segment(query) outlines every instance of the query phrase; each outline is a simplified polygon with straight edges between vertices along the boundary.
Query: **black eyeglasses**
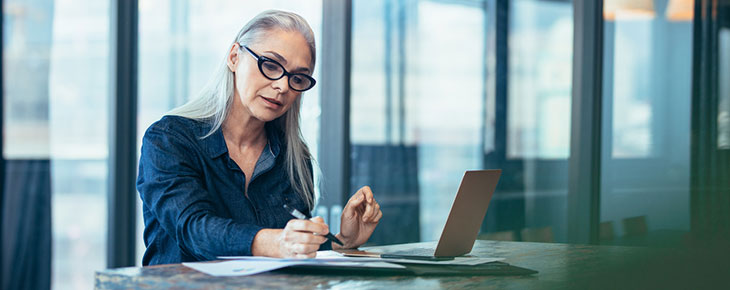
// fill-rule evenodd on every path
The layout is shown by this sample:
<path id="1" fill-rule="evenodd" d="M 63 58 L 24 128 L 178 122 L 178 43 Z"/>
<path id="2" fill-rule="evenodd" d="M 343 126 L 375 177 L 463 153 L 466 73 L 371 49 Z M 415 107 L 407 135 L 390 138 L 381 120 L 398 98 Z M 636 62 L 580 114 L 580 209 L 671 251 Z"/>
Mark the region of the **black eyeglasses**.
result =
<path id="1" fill-rule="evenodd" d="M 290 73 L 278 62 L 265 56 L 259 56 L 248 47 L 238 44 L 252 55 L 257 61 L 260 72 L 269 80 L 278 80 L 285 76 L 288 76 L 288 83 L 290 88 L 296 91 L 302 92 L 311 89 L 316 83 L 315 79 L 308 75 L 301 73 Z"/>

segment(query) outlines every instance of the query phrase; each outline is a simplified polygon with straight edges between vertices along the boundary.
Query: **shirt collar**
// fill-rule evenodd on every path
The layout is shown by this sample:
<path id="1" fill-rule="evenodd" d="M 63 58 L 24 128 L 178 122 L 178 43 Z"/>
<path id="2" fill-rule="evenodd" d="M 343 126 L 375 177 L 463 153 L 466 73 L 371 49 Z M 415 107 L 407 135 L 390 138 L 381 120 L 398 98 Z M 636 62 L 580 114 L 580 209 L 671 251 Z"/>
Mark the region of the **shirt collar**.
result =
<path id="1" fill-rule="evenodd" d="M 203 147 L 208 153 L 211 158 L 216 158 L 228 152 L 227 146 L 222 132 L 222 128 L 219 127 L 209 136 L 201 140 L 201 143 Z M 271 153 L 276 158 L 280 152 L 282 132 L 271 122 L 267 122 L 265 125 L 265 130 L 267 135 L 268 143 L 265 150 L 270 151 L 264 153 Z M 203 136 L 209 132 L 211 125 L 201 126 L 201 131 L 199 136 Z"/>

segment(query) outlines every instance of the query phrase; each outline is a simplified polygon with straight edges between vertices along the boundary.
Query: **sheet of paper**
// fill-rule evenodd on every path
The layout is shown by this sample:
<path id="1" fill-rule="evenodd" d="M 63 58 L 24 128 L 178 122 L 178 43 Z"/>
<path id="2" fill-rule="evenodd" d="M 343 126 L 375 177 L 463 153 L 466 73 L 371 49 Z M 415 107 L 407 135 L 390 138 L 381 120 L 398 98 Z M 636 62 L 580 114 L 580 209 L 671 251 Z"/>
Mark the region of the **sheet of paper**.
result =
<path id="1" fill-rule="evenodd" d="M 240 276 L 251 275 L 274 270 L 294 265 L 301 264 L 298 262 L 284 262 L 272 261 L 250 260 L 229 260 L 231 261 L 217 262 L 191 262 L 181 263 L 185 266 L 213 276 Z"/>
<path id="2" fill-rule="evenodd" d="M 318 251 L 315 258 L 311 259 L 280 258 L 276 258 L 256 256 L 221 256 L 217 257 L 218 259 L 229 260 L 249 260 L 272 261 L 295 261 L 300 262 L 304 261 L 313 263 L 324 262 L 383 262 L 383 259 L 379 258 L 364 258 L 346 257 L 341 254 L 334 251 L 329 250 L 327 251 Z"/>
<path id="3" fill-rule="evenodd" d="M 218 258 L 226 260 L 222 262 L 193 262 L 183 263 L 183 265 L 212 276 L 240 276 L 251 275 L 283 268 L 291 266 L 300 265 L 331 267 L 360 267 L 383 268 L 401 269 L 406 267 L 401 265 L 385 262 L 381 259 L 365 259 L 344 257 L 336 253 L 322 253 L 318 252 L 316 259 L 284 259 L 254 256 L 222 256 Z"/>

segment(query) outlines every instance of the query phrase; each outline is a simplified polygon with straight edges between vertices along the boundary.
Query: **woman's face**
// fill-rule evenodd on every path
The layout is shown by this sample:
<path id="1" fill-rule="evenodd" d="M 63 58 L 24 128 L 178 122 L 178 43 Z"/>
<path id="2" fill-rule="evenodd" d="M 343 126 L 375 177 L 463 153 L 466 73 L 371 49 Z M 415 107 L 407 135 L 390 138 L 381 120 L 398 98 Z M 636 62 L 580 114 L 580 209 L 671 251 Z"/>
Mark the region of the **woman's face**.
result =
<path id="1" fill-rule="evenodd" d="M 239 51 L 238 46 L 234 44 L 229 54 L 228 61 L 229 69 L 234 72 L 235 80 L 234 98 L 240 101 L 241 106 L 233 104 L 233 110 L 240 110 L 254 118 L 264 122 L 271 121 L 283 115 L 302 93 L 294 90 L 289 85 L 289 77 L 285 76 L 277 80 L 270 80 L 260 72 L 256 58 L 242 47 Z M 308 75 L 312 74 L 310 51 L 305 39 L 300 33 L 276 29 L 266 33 L 262 39 L 248 46 L 254 53 L 278 61 L 289 73 L 303 73 Z"/>

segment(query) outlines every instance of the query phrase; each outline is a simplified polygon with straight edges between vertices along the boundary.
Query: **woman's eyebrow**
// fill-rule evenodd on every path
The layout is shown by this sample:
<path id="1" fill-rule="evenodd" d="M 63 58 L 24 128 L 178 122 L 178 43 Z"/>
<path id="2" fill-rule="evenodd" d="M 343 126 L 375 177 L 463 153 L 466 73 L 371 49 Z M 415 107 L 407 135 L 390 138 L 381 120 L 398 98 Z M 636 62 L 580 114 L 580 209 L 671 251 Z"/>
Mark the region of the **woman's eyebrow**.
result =
<path id="1" fill-rule="evenodd" d="M 265 53 L 269 53 L 273 55 L 277 60 L 278 61 L 282 64 L 287 64 L 287 60 L 284 57 L 277 53 L 273 51 L 265 51 Z"/>
<path id="2" fill-rule="evenodd" d="M 272 55 L 273 55 L 273 57 L 283 65 L 287 65 L 287 61 L 284 57 L 277 53 L 273 51 L 264 51 L 264 53 L 268 53 Z M 305 67 L 299 67 L 291 71 L 294 72 L 308 72 L 310 71 L 309 68 Z"/>

